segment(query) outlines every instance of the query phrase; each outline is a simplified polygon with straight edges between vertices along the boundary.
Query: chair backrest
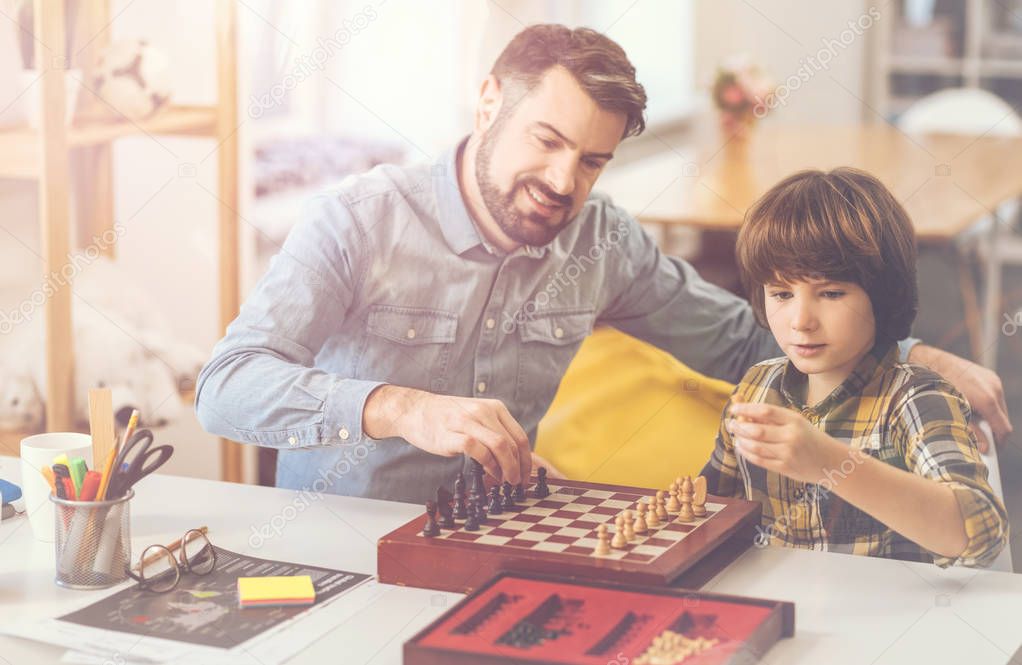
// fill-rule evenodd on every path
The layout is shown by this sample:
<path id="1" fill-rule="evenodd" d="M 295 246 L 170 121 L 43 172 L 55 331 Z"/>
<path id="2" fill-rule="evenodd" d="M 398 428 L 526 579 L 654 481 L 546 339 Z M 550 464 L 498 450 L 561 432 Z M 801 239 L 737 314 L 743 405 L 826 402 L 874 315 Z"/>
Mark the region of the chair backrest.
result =
<path id="1" fill-rule="evenodd" d="M 1022 135 L 1022 119 L 1007 102 L 989 91 L 973 88 L 949 88 L 929 95 L 917 101 L 900 116 L 897 123 L 900 129 L 910 133 L 950 133 L 974 135 L 994 135 L 1007 136 Z"/>

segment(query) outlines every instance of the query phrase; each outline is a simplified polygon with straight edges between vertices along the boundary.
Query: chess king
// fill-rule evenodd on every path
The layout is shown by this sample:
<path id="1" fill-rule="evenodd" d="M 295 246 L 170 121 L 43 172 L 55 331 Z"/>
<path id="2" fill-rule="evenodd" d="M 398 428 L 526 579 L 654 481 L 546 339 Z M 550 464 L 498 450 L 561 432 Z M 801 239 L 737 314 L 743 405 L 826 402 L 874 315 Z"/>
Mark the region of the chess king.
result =
<path id="1" fill-rule="evenodd" d="M 663 255 L 633 217 L 593 188 L 623 140 L 643 133 L 646 95 L 623 48 L 591 29 L 532 24 L 510 40 L 480 84 L 472 131 L 431 164 L 407 166 L 381 165 L 315 196 L 199 375 L 194 407 L 205 430 L 235 441 L 280 449 L 276 481 L 282 487 L 422 503 L 463 471 L 467 458 L 479 462 L 494 479 L 517 485 L 530 474 L 535 432 L 573 355 L 596 324 L 609 325 L 662 348 L 699 372 L 736 383 L 750 365 L 781 354 L 769 331 L 759 328 L 748 302 L 704 281 L 686 261 Z M 969 362 L 910 340 L 901 343 L 900 352 L 945 374 L 1002 436 L 1010 430 L 997 375 Z"/>

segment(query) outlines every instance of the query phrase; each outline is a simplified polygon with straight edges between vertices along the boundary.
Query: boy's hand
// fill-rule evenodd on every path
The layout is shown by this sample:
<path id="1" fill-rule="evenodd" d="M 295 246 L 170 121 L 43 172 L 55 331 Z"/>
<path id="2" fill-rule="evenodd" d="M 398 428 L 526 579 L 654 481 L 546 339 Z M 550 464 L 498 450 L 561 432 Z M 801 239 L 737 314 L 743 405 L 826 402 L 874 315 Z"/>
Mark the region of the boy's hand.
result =
<path id="1" fill-rule="evenodd" d="M 755 403 L 733 403 L 729 411 L 728 430 L 732 435 L 736 451 L 740 453 L 751 463 L 801 482 L 816 483 L 823 478 L 825 469 L 839 467 L 842 460 L 847 457 L 848 448 L 814 426 L 797 411 L 772 405 Z"/>

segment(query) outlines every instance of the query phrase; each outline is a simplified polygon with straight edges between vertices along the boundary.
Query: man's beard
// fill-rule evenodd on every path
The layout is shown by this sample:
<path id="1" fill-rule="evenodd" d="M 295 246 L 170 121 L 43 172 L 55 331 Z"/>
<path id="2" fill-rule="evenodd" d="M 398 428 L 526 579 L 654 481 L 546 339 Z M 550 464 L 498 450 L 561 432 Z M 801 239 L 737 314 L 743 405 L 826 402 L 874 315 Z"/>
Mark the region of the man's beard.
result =
<path id="1" fill-rule="evenodd" d="M 476 177 L 485 206 L 501 230 L 515 242 L 535 247 L 545 245 L 552 241 L 561 230 L 570 223 L 570 198 L 556 195 L 538 178 L 530 176 L 520 179 L 513 184 L 510 192 L 504 193 L 490 177 L 490 169 L 494 148 L 502 123 L 498 121 L 483 135 L 476 159 Z M 551 217 L 547 218 L 535 213 L 527 214 L 518 209 L 514 203 L 516 196 L 527 184 L 550 200 L 566 204 L 557 208 Z M 563 218 L 554 224 L 559 214 Z M 524 196 L 530 196 L 527 191 Z"/>

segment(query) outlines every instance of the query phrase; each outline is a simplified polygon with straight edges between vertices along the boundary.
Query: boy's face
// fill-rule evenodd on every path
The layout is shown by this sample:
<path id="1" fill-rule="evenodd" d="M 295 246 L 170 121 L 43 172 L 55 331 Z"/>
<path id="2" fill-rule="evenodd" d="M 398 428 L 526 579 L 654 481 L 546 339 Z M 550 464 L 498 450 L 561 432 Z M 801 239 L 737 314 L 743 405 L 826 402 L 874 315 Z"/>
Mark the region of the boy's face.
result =
<path id="1" fill-rule="evenodd" d="M 835 386 L 846 378 L 874 344 L 876 324 L 870 299 L 864 289 L 854 283 L 814 279 L 810 280 L 780 281 L 764 285 L 765 310 L 769 326 L 779 345 L 798 370 L 806 374 L 832 379 Z"/>

